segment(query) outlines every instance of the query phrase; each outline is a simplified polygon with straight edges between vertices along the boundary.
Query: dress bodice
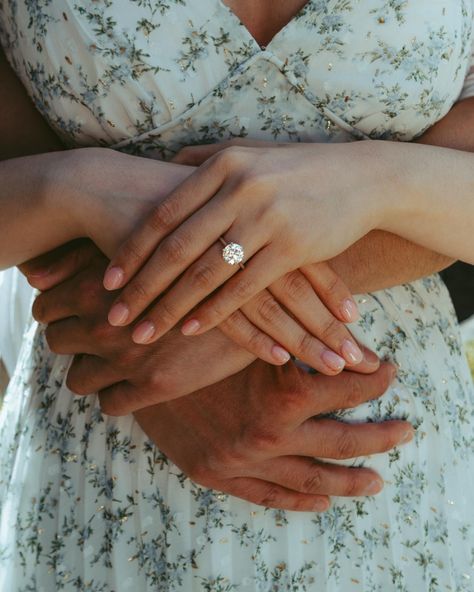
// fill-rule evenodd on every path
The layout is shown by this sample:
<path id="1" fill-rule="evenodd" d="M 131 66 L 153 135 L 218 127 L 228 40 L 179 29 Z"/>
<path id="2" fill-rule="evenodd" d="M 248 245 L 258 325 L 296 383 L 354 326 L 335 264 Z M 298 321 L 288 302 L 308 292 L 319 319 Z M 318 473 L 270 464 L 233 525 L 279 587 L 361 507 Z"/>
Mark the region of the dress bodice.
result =
<path id="1" fill-rule="evenodd" d="M 416 0 L 310 0 L 265 48 L 261 48 L 235 14 L 220 0 L 44 0 L 40 1 L 6 0 L 0 5 L 0 37 L 9 58 L 40 110 L 69 145 L 107 145 L 165 158 L 185 144 L 223 140 L 236 135 L 278 141 L 343 141 L 364 137 L 411 140 L 447 113 L 461 92 L 471 53 L 472 5 L 470 0 Z"/>

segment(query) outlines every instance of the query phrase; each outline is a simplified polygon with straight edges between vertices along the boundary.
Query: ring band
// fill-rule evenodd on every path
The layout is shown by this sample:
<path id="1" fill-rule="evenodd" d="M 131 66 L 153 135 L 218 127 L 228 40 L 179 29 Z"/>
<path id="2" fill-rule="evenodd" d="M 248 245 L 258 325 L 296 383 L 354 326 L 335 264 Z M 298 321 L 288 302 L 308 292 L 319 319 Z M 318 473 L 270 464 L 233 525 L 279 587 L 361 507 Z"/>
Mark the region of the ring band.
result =
<path id="1" fill-rule="evenodd" d="M 242 262 L 244 258 L 244 251 L 243 247 L 239 244 L 234 242 L 228 243 L 223 237 L 219 237 L 220 241 L 224 247 L 222 251 L 222 256 L 225 262 L 231 266 L 235 265 L 239 265 L 241 269 L 245 268 Z"/>

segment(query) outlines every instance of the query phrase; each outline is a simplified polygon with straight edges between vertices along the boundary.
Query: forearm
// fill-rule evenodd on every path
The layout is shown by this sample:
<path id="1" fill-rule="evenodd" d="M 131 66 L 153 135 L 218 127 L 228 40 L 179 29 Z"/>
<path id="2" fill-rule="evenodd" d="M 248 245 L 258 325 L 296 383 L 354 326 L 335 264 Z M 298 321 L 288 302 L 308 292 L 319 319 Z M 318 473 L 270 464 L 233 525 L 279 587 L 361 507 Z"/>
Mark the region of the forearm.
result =
<path id="1" fill-rule="evenodd" d="M 409 282 L 442 270 L 452 264 L 455 259 L 418 245 L 391 233 L 378 230 L 372 232 L 339 256 L 332 260 L 331 264 L 346 282 L 353 293 L 360 293 L 374 291 Z M 474 99 L 467 99 L 455 105 L 447 115 L 418 139 L 416 143 L 453 148 L 469 152 L 474 152 Z"/>
<path id="2" fill-rule="evenodd" d="M 53 189 L 54 185 L 54 177 L 62 167 L 65 154 L 51 153 L 7 160 L 0 162 L 0 269 L 16 265 L 78 237 L 82 234 L 76 210 L 71 197 Z"/>
<path id="3" fill-rule="evenodd" d="M 388 232 L 375 230 L 362 239 L 358 241 L 350 248 L 330 262 L 332 267 L 344 281 L 353 294 L 372 292 L 411 282 L 444 269 L 452 264 L 454 260 L 438 253 L 422 247 Z"/>

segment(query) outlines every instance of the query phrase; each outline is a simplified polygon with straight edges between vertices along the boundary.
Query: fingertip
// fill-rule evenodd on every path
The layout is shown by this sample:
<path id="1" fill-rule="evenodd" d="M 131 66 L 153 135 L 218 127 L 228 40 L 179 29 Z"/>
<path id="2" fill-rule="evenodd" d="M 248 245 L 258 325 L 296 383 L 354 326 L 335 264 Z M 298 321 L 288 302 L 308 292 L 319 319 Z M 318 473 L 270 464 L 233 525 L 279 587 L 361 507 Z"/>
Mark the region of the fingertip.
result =
<path id="1" fill-rule="evenodd" d="M 271 351 L 272 357 L 276 364 L 283 365 L 287 363 L 291 358 L 291 354 L 285 349 L 278 345 L 274 345 Z"/>
<path id="2" fill-rule="evenodd" d="M 110 266 L 106 271 L 104 277 L 103 284 L 105 289 L 109 291 L 113 291 L 121 288 L 124 282 L 125 274 L 123 269 L 117 266 Z"/>
<path id="3" fill-rule="evenodd" d="M 351 323 L 357 321 L 360 317 L 360 313 L 356 303 L 352 298 L 348 298 L 343 301 L 341 308 L 341 314 L 343 318 L 346 323 Z"/>

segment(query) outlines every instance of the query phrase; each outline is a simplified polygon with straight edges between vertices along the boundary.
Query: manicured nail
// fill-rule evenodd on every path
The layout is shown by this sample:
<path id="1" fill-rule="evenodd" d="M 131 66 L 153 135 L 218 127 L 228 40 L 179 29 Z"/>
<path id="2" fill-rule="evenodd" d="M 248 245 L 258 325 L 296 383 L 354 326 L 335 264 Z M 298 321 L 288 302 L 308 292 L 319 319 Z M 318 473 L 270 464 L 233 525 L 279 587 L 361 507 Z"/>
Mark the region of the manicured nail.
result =
<path id="1" fill-rule="evenodd" d="M 341 350 L 346 361 L 350 364 L 355 365 L 361 363 L 363 359 L 363 354 L 359 347 L 349 340 L 345 340 L 342 345 Z"/>
<path id="2" fill-rule="evenodd" d="M 110 310 L 108 315 L 108 319 L 109 323 L 113 326 L 120 326 L 124 324 L 127 320 L 129 316 L 129 310 L 128 306 L 123 303 L 116 303 Z"/>
<path id="3" fill-rule="evenodd" d="M 346 299 L 343 303 L 341 310 L 343 316 L 346 321 L 350 323 L 355 321 L 359 319 L 360 315 L 358 308 L 354 300 L 350 299 Z"/>
<path id="4" fill-rule="evenodd" d="M 280 346 L 276 345 L 274 345 L 272 349 L 272 354 L 276 361 L 277 361 L 283 364 L 287 363 L 290 360 L 291 356 L 289 352 L 284 349 Z"/>
<path id="5" fill-rule="evenodd" d="M 153 323 L 149 321 L 145 321 L 137 326 L 132 335 L 133 341 L 138 344 L 144 344 L 148 343 L 155 333 L 155 327 Z"/>
<path id="6" fill-rule="evenodd" d="M 399 444 L 405 444 L 412 441 L 414 437 L 414 431 L 410 429 L 405 433 L 403 437 L 400 441 Z"/>
<path id="7" fill-rule="evenodd" d="M 194 319 L 190 319 L 184 323 L 181 329 L 181 332 L 186 336 L 190 336 L 196 334 L 199 330 L 201 326 L 198 320 Z"/>
<path id="8" fill-rule="evenodd" d="M 112 267 L 106 271 L 103 284 L 106 289 L 111 291 L 120 288 L 123 282 L 124 276 L 124 272 L 121 268 L 117 267 Z"/>
<path id="9" fill-rule="evenodd" d="M 383 488 L 383 483 L 380 479 L 376 479 L 369 484 L 364 491 L 364 495 L 374 495 L 380 492 Z"/>
<path id="10" fill-rule="evenodd" d="M 330 350 L 325 350 L 321 356 L 326 365 L 333 370 L 340 371 L 345 367 L 345 360 L 334 352 Z"/>

